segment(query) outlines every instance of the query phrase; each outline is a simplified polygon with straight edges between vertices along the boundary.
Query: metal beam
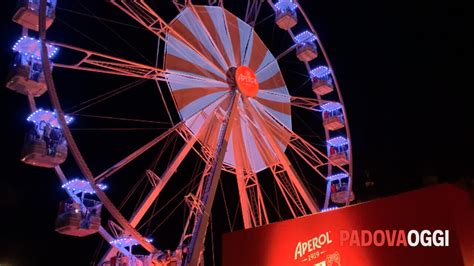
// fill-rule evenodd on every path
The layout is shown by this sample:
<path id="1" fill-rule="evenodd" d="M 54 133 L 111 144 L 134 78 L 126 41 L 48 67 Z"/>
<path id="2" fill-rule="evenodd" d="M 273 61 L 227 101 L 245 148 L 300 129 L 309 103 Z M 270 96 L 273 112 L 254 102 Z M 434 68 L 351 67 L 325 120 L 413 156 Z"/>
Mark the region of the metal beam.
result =
<path id="1" fill-rule="evenodd" d="M 186 258 L 184 265 L 198 265 L 199 259 L 203 250 L 205 237 L 213 203 L 220 177 L 223 162 L 227 148 L 229 139 L 237 113 L 237 106 L 240 93 L 235 92 L 232 96 L 231 104 L 227 112 L 225 120 L 220 131 L 216 150 L 214 154 L 214 158 L 212 160 L 212 166 L 205 184 L 202 196 L 203 211 L 197 215 L 193 230 L 193 235 L 189 246 L 190 252 L 190 256 Z"/>
<path id="2" fill-rule="evenodd" d="M 248 127 L 252 135 L 256 141 L 256 146 L 258 150 L 262 156 L 266 164 L 269 165 L 275 180 L 275 182 L 280 190 L 287 205 L 290 211 L 295 218 L 299 216 L 294 207 L 301 206 L 300 201 L 297 197 L 298 195 L 293 192 L 294 188 L 290 183 L 286 181 L 287 177 L 284 169 L 282 169 L 281 163 L 278 162 L 278 158 L 275 153 L 267 142 L 267 140 L 261 133 L 260 127 L 253 121 L 251 114 L 247 114 L 247 121 Z M 306 214 L 305 209 L 301 208 L 300 214 L 302 215 Z"/>
<path id="3" fill-rule="evenodd" d="M 318 107 L 323 104 L 328 103 L 338 103 L 334 101 L 333 101 L 311 98 L 295 96 L 290 95 L 271 91 L 261 90 L 260 93 L 268 95 L 268 96 L 277 97 L 283 100 L 289 101 L 292 106 L 293 106 L 312 111 L 323 111 L 320 109 L 315 109 Z"/>
<path id="4" fill-rule="evenodd" d="M 118 171 L 132 161 L 154 146 L 162 140 L 183 126 L 183 123 L 181 123 L 169 129 L 165 132 L 159 136 L 144 145 L 134 152 L 129 155 L 106 170 L 94 178 L 95 182 L 98 183 L 102 182 L 105 179 L 113 174 Z"/>
<path id="5" fill-rule="evenodd" d="M 183 138 L 186 143 L 180 150 L 173 160 L 161 176 L 160 182 L 155 186 L 153 188 L 147 195 L 135 212 L 134 212 L 129 221 L 131 226 L 135 228 L 158 197 L 162 190 L 169 181 L 172 176 L 176 171 L 181 164 L 184 159 L 194 146 L 198 139 L 198 136 L 204 132 L 212 119 L 208 117 L 203 125 L 195 136 L 191 134 L 186 134 L 189 138 Z M 103 262 L 109 261 L 114 254 L 116 250 L 114 248 L 110 248 L 101 259 L 102 263 Z M 187 130 L 187 128 L 181 123 L 177 125 L 182 125 L 176 130 Z"/>
<path id="6" fill-rule="evenodd" d="M 261 111 L 257 110 L 250 102 L 249 99 L 244 99 L 244 105 L 247 110 L 251 113 L 253 118 L 258 124 L 260 128 L 261 132 L 266 138 L 270 147 L 274 152 L 278 158 L 281 164 L 287 173 L 292 183 L 295 187 L 298 192 L 301 196 L 311 212 L 311 213 L 315 213 L 319 212 L 319 208 L 307 189 L 302 182 L 296 173 L 296 172 L 286 156 L 279 146 L 274 138 L 274 136 L 269 130 L 262 116 Z"/>
<path id="7" fill-rule="evenodd" d="M 107 55 L 89 50 L 65 44 L 61 43 L 51 42 L 49 44 L 74 52 L 85 55 L 76 64 L 65 64 L 56 62 L 53 67 L 55 67 L 85 71 L 92 72 L 110 74 L 131 77 L 158 80 L 165 80 L 165 71 L 161 69 L 154 67 L 116 57 Z"/>
<path id="8" fill-rule="evenodd" d="M 253 171 L 247 156 L 247 152 L 245 146 L 245 141 L 242 134 L 242 129 L 239 116 L 236 121 L 235 130 L 233 130 L 233 148 L 234 152 L 236 176 L 244 225 L 245 228 L 250 228 L 260 226 L 264 224 L 268 224 L 268 219 L 265 206 L 257 176 Z"/>

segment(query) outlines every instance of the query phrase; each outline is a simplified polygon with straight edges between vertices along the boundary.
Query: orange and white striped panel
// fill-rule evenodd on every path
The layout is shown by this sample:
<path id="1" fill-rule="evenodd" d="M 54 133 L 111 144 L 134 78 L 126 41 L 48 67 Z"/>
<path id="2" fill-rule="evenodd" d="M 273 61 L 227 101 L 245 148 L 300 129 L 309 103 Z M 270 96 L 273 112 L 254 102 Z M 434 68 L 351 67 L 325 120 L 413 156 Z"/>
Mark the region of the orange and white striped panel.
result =
<path id="1" fill-rule="evenodd" d="M 192 132 L 196 135 L 204 121 L 204 117 L 213 113 L 217 107 L 225 111 L 230 107 L 228 99 L 231 91 L 226 81 L 226 74 L 230 67 L 246 66 L 253 70 L 256 75 L 260 89 L 258 94 L 251 101 L 262 106 L 265 111 L 270 113 L 289 129 L 292 127 L 290 97 L 278 65 L 274 57 L 256 33 L 253 28 L 228 11 L 223 8 L 214 6 L 190 6 L 184 10 L 169 24 L 171 29 L 167 36 L 167 42 L 165 50 L 165 65 L 167 81 L 172 92 L 181 117 L 186 123 Z M 267 168 L 268 164 L 261 153 L 257 148 L 255 137 L 248 127 L 248 122 L 255 123 L 254 121 L 247 121 L 248 115 L 241 114 L 241 129 L 246 151 L 251 158 L 250 162 L 253 170 L 257 172 Z M 235 160 L 233 150 L 234 142 L 230 141 L 224 161 L 224 163 L 235 166 Z M 284 151 L 289 139 L 282 139 L 279 135 L 275 137 Z M 244 111 L 243 102 L 239 100 L 239 112 Z M 205 143 L 212 147 L 213 143 Z M 207 141 L 201 137 L 201 141 Z M 200 116 L 195 114 L 201 112 Z"/>

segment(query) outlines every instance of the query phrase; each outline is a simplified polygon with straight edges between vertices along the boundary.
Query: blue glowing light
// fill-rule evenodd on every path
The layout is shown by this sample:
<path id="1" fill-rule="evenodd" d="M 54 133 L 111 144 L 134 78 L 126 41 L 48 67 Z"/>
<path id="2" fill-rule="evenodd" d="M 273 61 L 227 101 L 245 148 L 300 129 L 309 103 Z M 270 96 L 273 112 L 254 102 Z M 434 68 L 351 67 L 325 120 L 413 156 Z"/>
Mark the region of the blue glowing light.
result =
<path id="1" fill-rule="evenodd" d="M 342 108 L 342 105 L 338 102 L 329 102 L 321 105 L 321 109 L 326 112 L 333 112 L 338 110 Z"/>
<path id="2" fill-rule="evenodd" d="M 39 123 L 43 121 L 50 124 L 50 126 L 56 128 L 60 128 L 59 122 L 58 121 L 56 112 L 49 111 L 41 109 L 37 109 L 36 111 L 30 114 L 27 118 L 27 122 Z M 66 121 L 67 124 L 70 124 L 74 119 L 73 117 L 65 115 L 64 117 Z"/>
<path id="3" fill-rule="evenodd" d="M 326 77 L 330 75 L 331 74 L 331 70 L 328 67 L 324 66 L 319 66 L 314 69 L 310 71 L 310 77 L 312 78 L 317 77 L 315 78 L 321 79 Z"/>
<path id="4" fill-rule="evenodd" d="M 76 178 L 69 181 L 63 184 L 61 187 L 70 191 L 75 194 L 85 193 L 94 194 L 95 192 L 94 190 L 88 181 Z M 102 190 L 106 190 L 107 186 L 103 184 L 97 184 L 97 186 Z"/>
<path id="5" fill-rule="evenodd" d="M 284 11 L 288 9 L 290 9 L 292 11 L 296 10 L 297 6 L 293 1 L 294 0 L 280 0 L 273 6 L 279 11 Z"/>
<path id="6" fill-rule="evenodd" d="M 109 242 L 112 246 L 113 245 L 121 247 L 129 247 L 139 245 L 139 243 L 135 238 L 131 237 L 120 237 L 118 238 L 113 240 Z M 152 243 L 154 239 L 150 238 L 145 238 L 145 241 L 149 243 Z"/>
<path id="7" fill-rule="evenodd" d="M 331 175 L 327 177 L 328 182 L 329 181 L 338 180 L 345 178 L 346 178 L 349 176 L 345 173 L 340 173 L 332 175 Z"/>
<path id="8" fill-rule="evenodd" d="M 341 146 L 349 144 L 348 143 L 347 139 L 341 136 L 340 136 L 327 140 L 327 143 L 331 146 L 336 146 L 334 147 Z"/>
<path id="9" fill-rule="evenodd" d="M 129 237 L 121 237 L 116 239 L 115 239 L 109 242 L 112 245 L 122 247 L 128 247 L 135 246 L 139 244 L 137 240 L 135 238 Z"/>
<path id="10" fill-rule="evenodd" d="M 338 209 L 338 207 L 329 207 L 331 208 L 321 209 L 320 212 L 324 212 L 331 211 Z"/>
<path id="11" fill-rule="evenodd" d="M 23 36 L 16 42 L 12 48 L 13 51 L 21 53 L 22 55 L 32 57 L 37 59 L 41 59 L 41 49 L 40 40 L 31 37 L 25 36 Z M 49 59 L 51 59 L 58 53 L 59 49 L 59 48 L 49 44 L 47 44 L 48 56 Z"/>
<path id="12" fill-rule="evenodd" d="M 304 31 L 295 36 L 295 38 L 294 38 L 296 43 L 299 44 L 303 43 L 312 42 L 316 41 L 317 38 L 316 37 L 312 32 L 308 31 Z"/>

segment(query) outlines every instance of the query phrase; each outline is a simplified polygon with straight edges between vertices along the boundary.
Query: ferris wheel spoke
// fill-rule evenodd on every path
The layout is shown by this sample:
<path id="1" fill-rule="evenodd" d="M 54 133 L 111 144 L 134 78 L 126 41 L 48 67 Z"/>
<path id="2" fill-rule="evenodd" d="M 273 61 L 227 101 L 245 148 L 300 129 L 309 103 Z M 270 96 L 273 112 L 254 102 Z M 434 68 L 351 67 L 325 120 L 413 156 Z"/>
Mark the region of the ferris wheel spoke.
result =
<path id="1" fill-rule="evenodd" d="M 256 173 L 254 172 L 247 156 L 247 151 L 244 144 L 245 142 L 242 134 L 241 117 L 238 117 L 235 123 L 235 127 L 232 133 L 233 151 L 236 165 L 235 166 L 235 172 L 237 181 L 243 219 L 245 228 L 257 227 L 266 224 L 269 222 L 259 182 Z"/>
<path id="2" fill-rule="evenodd" d="M 182 240 L 190 231 L 192 236 L 189 243 L 190 256 L 184 259 L 184 264 L 197 265 L 203 249 L 208 225 L 214 200 L 219 182 L 223 164 L 233 126 L 238 115 L 237 107 L 239 102 L 238 92 L 232 92 L 230 96 L 230 101 L 222 118 L 222 122 L 217 137 L 216 148 L 207 162 L 202 177 L 200 185 L 195 197 L 194 203 L 197 203 L 198 211 L 190 210 L 190 214 L 194 213 L 193 217 L 189 216 L 187 220 L 194 219 L 193 225 L 185 228 Z M 221 110 L 216 110 L 216 115 L 220 116 Z"/>
<path id="3" fill-rule="evenodd" d="M 54 45 L 73 52 L 83 54 L 83 56 L 76 64 L 64 63 L 58 62 L 54 63 L 54 67 L 101 73 L 139 78 L 166 81 L 171 80 L 175 83 L 179 84 L 191 82 L 205 86 L 213 85 L 226 86 L 225 82 L 216 80 L 217 77 L 215 78 L 204 76 L 197 71 L 197 73 L 191 73 L 174 70 L 165 70 L 151 66 L 142 64 L 116 57 L 111 56 L 85 49 L 65 44 L 52 42 Z"/>
<path id="4" fill-rule="evenodd" d="M 238 64 L 235 57 L 232 39 L 230 33 L 228 18 L 229 17 L 226 10 L 220 8 L 212 7 L 196 6 L 198 7 L 193 6 L 194 9 L 202 22 L 207 28 L 210 37 L 215 43 L 217 49 L 224 59 L 228 67 L 233 66 L 237 66 Z"/>
<path id="5" fill-rule="evenodd" d="M 215 71 L 208 67 L 206 65 L 204 62 L 192 55 L 185 57 L 174 55 L 177 50 L 173 49 L 168 49 L 169 52 L 166 57 L 166 69 L 171 73 L 186 75 L 193 77 L 197 77 L 203 79 L 205 78 L 222 82 L 226 81 L 225 75 Z"/>
<path id="6" fill-rule="evenodd" d="M 112 120 L 120 121 L 133 122 L 139 123 L 156 124 L 160 124 L 167 125 L 171 124 L 169 122 L 157 121 L 150 120 L 138 119 L 125 117 L 105 116 L 101 115 L 83 114 L 75 114 L 75 116 L 79 116 L 84 117 L 97 119 Z"/>
<path id="7" fill-rule="evenodd" d="M 67 49 L 68 51 L 80 53 L 84 55 L 79 62 L 74 64 L 60 63 L 55 63 L 54 67 L 80 70 L 94 72 L 141 78 L 159 80 L 165 80 L 165 71 L 161 69 L 154 67 L 138 63 L 115 57 L 84 49 L 61 43 L 50 43 L 63 49 Z"/>
<path id="8" fill-rule="evenodd" d="M 174 99 L 175 99 L 178 109 L 183 120 L 185 120 L 187 125 L 194 131 L 201 124 L 197 120 L 191 119 L 196 113 L 207 110 L 206 113 L 210 113 L 214 109 L 219 107 L 219 104 L 227 98 L 228 100 L 231 91 L 228 87 L 224 88 L 220 87 L 196 88 L 193 90 L 186 90 L 191 87 L 182 87 L 182 91 L 180 88 L 179 90 L 175 83 L 173 86 L 173 91 L 175 95 Z M 195 124 L 195 126 L 191 125 Z"/>
<path id="9" fill-rule="evenodd" d="M 102 181 L 116 172 L 138 157 L 149 149 L 174 132 L 182 136 L 186 143 L 193 143 L 197 140 L 195 136 L 199 137 L 206 130 L 202 130 L 202 128 L 207 129 L 209 122 L 216 115 L 210 114 L 205 112 L 206 108 L 212 107 L 215 103 L 210 103 L 203 108 L 199 110 L 194 112 L 187 121 L 184 121 L 176 125 L 143 146 L 120 161 L 108 169 L 103 172 L 94 179 L 97 184 Z M 220 97 L 216 102 L 221 105 L 228 97 L 228 94 Z M 197 123 L 199 130 L 192 132 L 191 131 Z M 170 173 L 174 173 L 174 171 L 170 171 Z M 203 157 L 207 160 L 209 158 Z M 189 147 L 192 148 L 193 144 Z"/>
<path id="10" fill-rule="evenodd" d="M 179 128 L 183 126 L 183 123 L 179 123 L 162 134 L 144 145 L 137 150 L 126 157 L 94 178 L 95 183 L 99 183 L 109 177 L 135 159 L 147 151 L 172 133 L 176 132 Z"/>
<path id="11" fill-rule="evenodd" d="M 272 69 L 267 69 L 267 71 L 262 72 L 256 75 L 259 82 L 259 90 L 265 91 L 266 90 L 270 90 L 280 92 L 287 90 L 286 87 L 285 82 L 278 68 L 274 68 Z"/>
<path id="12" fill-rule="evenodd" d="M 130 220 L 130 224 L 135 227 L 140 221 L 148 210 L 153 202 L 154 202 L 164 187 L 181 164 L 183 160 L 191 150 L 194 146 L 198 139 L 201 134 L 206 131 L 208 127 L 212 120 L 212 116 L 208 116 L 204 124 L 196 135 L 190 134 L 189 129 L 182 127 L 178 129 L 179 135 L 185 135 L 188 137 L 184 138 L 186 144 L 180 150 L 173 160 L 160 177 L 160 181 L 153 188 L 146 197 L 132 216 Z"/>
<path id="13" fill-rule="evenodd" d="M 257 95 L 254 99 L 254 100 L 262 105 L 267 109 L 269 109 L 277 114 L 281 117 L 281 116 L 285 116 L 284 120 L 287 120 L 291 118 L 291 107 L 290 96 L 288 95 L 284 97 L 279 98 L 274 95 Z"/>
<path id="14" fill-rule="evenodd" d="M 329 166 L 337 170 L 341 173 L 348 174 L 347 170 L 335 163 L 330 160 L 327 155 L 322 152 L 316 148 L 310 143 L 287 127 L 274 116 L 266 110 L 263 110 L 262 106 L 260 106 L 262 113 L 267 119 L 265 119 L 267 125 L 272 133 L 277 136 L 290 135 L 288 146 L 294 150 L 296 154 L 300 156 L 315 172 L 319 174 L 322 178 L 327 179 L 327 176 L 321 172 L 320 168 L 324 166 Z"/>
<path id="15" fill-rule="evenodd" d="M 203 76 L 199 74 L 189 72 L 189 70 L 185 72 L 176 70 L 166 69 L 166 78 L 168 82 L 178 86 L 175 86 L 180 89 L 196 87 L 200 87 L 209 88 L 207 87 L 216 88 L 228 88 L 228 84 L 219 78 L 215 79 L 207 76 Z"/>
<path id="16" fill-rule="evenodd" d="M 160 39 L 175 49 L 183 57 L 187 57 L 185 52 L 182 48 L 177 46 L 178 42 L 182 44 L 192 51 L 204 62 L 215 70 L 225 76 L 225 71 L 214 61 L 210 58 L 206 56 L 196 47 L 188 41 L 189 37 L 187 38 L 164 21 L 152 8 L 146 4 L 144 0 L 111 0 L 110 2 L 139 23 L 151 32 L 158 36 Z"/>
<path id="17" fill-rule="evenodd" d="M 247 5 L 245 18 L 245 22 L 252 26 L 253 27 L 255 26 L 263 1 L 259 0 L 247 0 Z"/>
<path id="18" fill-rule="evenodd" d="M 195 135 L 189 131 L 186 126 L 181 126 L 175 130 L 182 136 L 185 141 L 185 145 L 180 150 L 162 174 L 159 181 L 153 186 L 139 206 L 132 215 L 129 221 L 130 225 L 135 229 L 156 200 L 163 189 L 177 170 L 186 156 L 187 156 L 198 140 L 198 136 L 205 132 L 212 120 L 212 116 L 206 116 L 205 121 L 199 132 Z M 114 249 L 110 248 L 105 254 L 102 259 L 102 261 L 108 261 L 114 254 Z M 203 116 L 199 112 L 196 116 Z"/>
<path id="19" fill-rule="evenodd" d="M 177 124 L 159 136 L 149 142 L 123 159 L 94 178 L 95 183 L 100 183 L 105 179 L 109 177 L 135 159 L 154 146 L 162 140 L 174 132 L 182 133 L 182 128 L 191 125 L 186 122 L 193 121 L 199 121 L 198 116 L 199 118 L 204 110 L 216 103 L 212 102 L 198 110 L 194 110 L 190 116 L 188 121 L 184 121 Z M 216 102 L 220 103 L 229 95 L 227 94 L 220 97 Z"/>
<path id="20" fill-rule="evenodd" d="M 319 211 L 319 208 L 307 189 L 303 184 L 300 178 L 296 173 L 289 160 L 283 151 L 282 147 L 278 140 L 280 137 L 280 143 L 285 140 L 279 136 L 274 136 L 270 131 L 264 121 L 265 119 L 261 110 L 257 109 L 248 99 L 244 99 L 244 101 L 250 120 L 254 121 L 259 130 L 257 134 L 261 135 L 261 139 L 264 138 L 268 149 L 272 151 L 278 160 L 277 164 L 273 164 L 277 167 L 271 168 L 278 185 L 282 184 L 287 191 L 287 195 L 293 201 L 300 211 L 301 214 L 306 214 L 306 210 L 302 205 L 303 201 L 309 209 L 311 213 L 315 213 Z M 299 200 L 301 196 L 302 200 Z"/>
<path id="21" fill-rule="evenodd" d="M 212 16 L 217 15 L 223 15 L 222 9 L 213 7 L 199 6 L 195 6 L 191 4 L 189 6 L 193 18 L 189 21 L 192 22 L 187 24 L 187 29 L 195 36 L 201 37 L 196 39 L 200 40 L 199 45 L 216 60 L 223 69 L 226 70 L 231 66 L 230 61 L 225 51 L 224 45 L 221 40 L 220 34 L 225 34 L 225 33 L 217 31 L 215 24 L 215 19 L 213 20 Z M 220 12 L 216 14 L 215 12 Z"/>
<path id="22" fill-rule="evenodd" d="M 292 107 L 293 106 L 313 111 L 322 111 L 316 108 L 324 104 L 334 104 L 338 103 L 334 101 L 313 98 L 294 96 L 277 92 L 270 90 L 260 90 L 255 99 L 259 102 L 263 104 L 262 100 L 276 99 L 277 102 L 289 101 Z"/>
<path id="23" fill-rule="evenodd" d="M 286 172 L 278 162 L 277 156 L 269 149 L 268 144 L 266 139 L 259 130 L 257 125 L 253 122 L 251 118 L 248 118 L 247 121 L 249 130 L 256 141 L 255 145 L 259 151 L 265 161 L 266 165 L 269 165 L 273 175 L 275 182 L 279 189 L 290 211 L 294 217 L 298 217 L 299 214 L 303 215 L 307 213 L 304 208 L 301 204 L 301 201 L 298 194 L 295 191 L 294 186 L 289 182 L 288 175 L 285 174 Z M 246 116 L 251 117 L 250 113 Z M 298 213 L 296 209 L 300 210 Z"/>
<path id="24" fill-rule="evenodd" d="M 257 76 L 260 73 L 268 70 L 268 68 L 273 67 L 276 65 L 278 65 L 278 61 L 291 52 L 296 49 L 296 45 L 293 45 L 287 49 L 279 54 L 277 57 L 274 57 L 274 60 L 271 61 L 266 63 L 265 64 L 260 66 L 256 73 Z"/>

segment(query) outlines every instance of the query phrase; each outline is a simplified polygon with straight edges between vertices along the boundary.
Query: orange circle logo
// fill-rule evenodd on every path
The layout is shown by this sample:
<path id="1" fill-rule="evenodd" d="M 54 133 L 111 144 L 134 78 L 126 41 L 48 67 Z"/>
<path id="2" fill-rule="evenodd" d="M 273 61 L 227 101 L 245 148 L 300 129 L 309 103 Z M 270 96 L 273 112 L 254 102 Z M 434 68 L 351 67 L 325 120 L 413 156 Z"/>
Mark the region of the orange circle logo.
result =
<path id="1" fill-rule="evenodd" d="M 236 70 L 235 77 L 236 83 L 238 88 L 241 93 L 249 97 L 254 97 L 257 95 L 259 87 L 256 76 L 252 70 L 248 67 L 244 66 L 239 66 Z"/>

